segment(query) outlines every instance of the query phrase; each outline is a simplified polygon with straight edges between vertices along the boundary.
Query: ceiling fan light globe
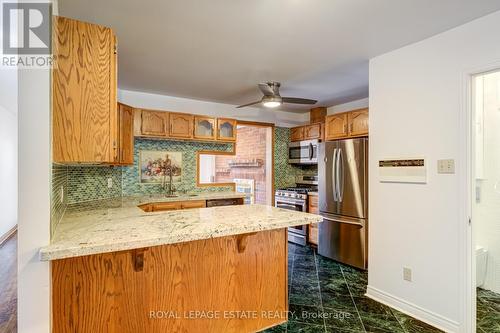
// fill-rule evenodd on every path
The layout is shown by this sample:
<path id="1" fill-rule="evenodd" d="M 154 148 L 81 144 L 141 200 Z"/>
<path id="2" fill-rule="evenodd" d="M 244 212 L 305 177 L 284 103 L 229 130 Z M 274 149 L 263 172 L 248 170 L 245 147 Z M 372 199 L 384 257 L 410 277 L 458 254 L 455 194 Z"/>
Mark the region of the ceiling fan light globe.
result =
<path id="1" fill-rule="evenodd" d="M 277 101 L 265 101 L 267 102 L 263 102 L 263 106 L 269 108 L 275 108 L 281 105 L 281 102 Z"/>

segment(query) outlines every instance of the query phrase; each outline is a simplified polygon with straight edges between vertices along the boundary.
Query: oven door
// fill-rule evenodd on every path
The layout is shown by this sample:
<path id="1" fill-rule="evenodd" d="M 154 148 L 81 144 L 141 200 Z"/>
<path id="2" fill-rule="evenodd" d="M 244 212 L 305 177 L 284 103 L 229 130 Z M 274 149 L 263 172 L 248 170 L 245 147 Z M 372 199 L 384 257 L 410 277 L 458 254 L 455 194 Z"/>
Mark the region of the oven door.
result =
<path id="1" fill-rule="evenodd" d="M 310 140 L 308 141 L 293 142 L 289 144 L 289 164 L 318 164 L 318 140 Z"/>
<path id="2" fill-rule="evenodd" d="M 282 198 L 276 197 L 275 202 L 275 207 L 290 210 L 298 211 L 302 212 L 306 212 L 307 208 L 307 204 L 305 200 L 297 200 L 286 198 Z M 307 235 L 307 225 L 300 226 L 288 227 L 288 241 L 297 244 L 302 245 L 306 245 Z"/>

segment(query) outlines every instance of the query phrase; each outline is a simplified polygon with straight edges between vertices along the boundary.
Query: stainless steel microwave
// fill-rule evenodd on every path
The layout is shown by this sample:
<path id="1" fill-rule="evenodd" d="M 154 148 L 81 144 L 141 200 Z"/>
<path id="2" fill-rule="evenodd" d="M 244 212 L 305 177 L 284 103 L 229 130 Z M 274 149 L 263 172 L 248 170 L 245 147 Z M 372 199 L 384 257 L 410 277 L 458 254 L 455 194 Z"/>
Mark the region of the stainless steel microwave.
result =
<path id="1" fill-rule="evenodd" d="M 308 141 L 291 142 L 288 147 L 288 160 L 290 164 L 318 164 L 318 140 L 306 140 Z"/>

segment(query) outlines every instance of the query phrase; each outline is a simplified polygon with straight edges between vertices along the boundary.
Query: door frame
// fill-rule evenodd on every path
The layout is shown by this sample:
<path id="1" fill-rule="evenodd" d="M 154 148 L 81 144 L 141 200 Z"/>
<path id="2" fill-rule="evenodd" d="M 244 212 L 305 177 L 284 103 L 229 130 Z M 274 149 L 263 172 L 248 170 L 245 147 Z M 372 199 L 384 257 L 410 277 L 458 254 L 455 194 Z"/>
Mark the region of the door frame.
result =
<path id="1" fill-rule="evenodd" d="M 473 181 L 475 148 L 474 147 L 474 131 L 473 80 L 476 76 L 500 70 L 500 61 L 498 61 L 468 69 L 462 72 L 460 116 L 460 145 L 465 148 L 460 149 L 458 166 L 459 189 L 459 200 L 461 204 L 459 210 L 460 221 L 459 226 L 460 271 L 464 274 L 460 274 L 460 315 L 461 319 L 460 332 L 467 333 L 476 331 L 476 282 L 475 233 L 474 222 L 472 218 L 472 200 L 474 197 L 475 186 Z"/>
<path id="2" fill-rule="evenodd" d="M 251 121 L 237 120 L 236 126 L 242 125 L 271 128 L 271 135 L 272 139 L 271 146 L 272 151 L 271 152 L 272 156 L 271 161 L 271 205 L 274 206 L 275 198 L 275 123 L 259 122 Z"/>

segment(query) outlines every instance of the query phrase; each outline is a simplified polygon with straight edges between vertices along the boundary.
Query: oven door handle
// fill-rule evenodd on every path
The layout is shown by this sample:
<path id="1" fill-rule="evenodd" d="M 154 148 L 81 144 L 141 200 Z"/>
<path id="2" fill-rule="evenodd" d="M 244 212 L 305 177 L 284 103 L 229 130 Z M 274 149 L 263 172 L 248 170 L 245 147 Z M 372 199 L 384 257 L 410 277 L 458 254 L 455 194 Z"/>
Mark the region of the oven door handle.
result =
<path id="1" fill-rule="evenodd" d="M 293 204 L 283 203 L 278 203 L 277 206 L 277 208 L 281 208 L 288 207 L 293 208 L 291 209 L 296 210 L 297 206 Z"/>

